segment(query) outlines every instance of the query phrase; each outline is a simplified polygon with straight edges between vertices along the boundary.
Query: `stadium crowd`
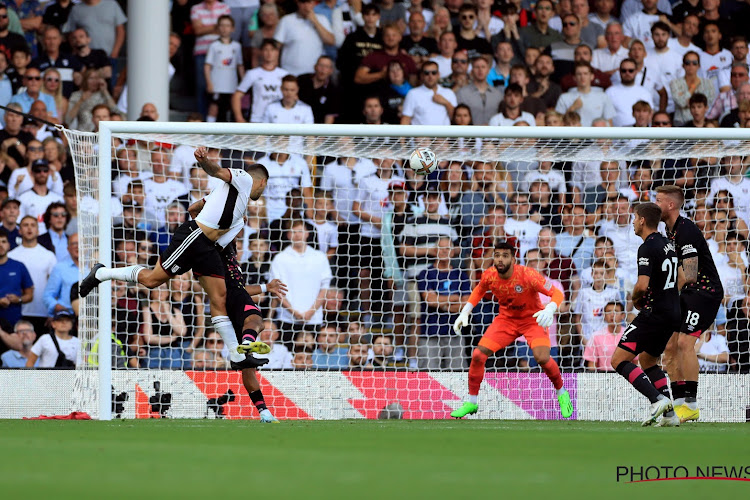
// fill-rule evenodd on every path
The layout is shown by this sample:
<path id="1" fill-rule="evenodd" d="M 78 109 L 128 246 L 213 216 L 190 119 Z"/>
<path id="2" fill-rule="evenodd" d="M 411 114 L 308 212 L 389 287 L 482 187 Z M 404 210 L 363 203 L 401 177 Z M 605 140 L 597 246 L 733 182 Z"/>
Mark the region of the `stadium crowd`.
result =
<path id="1" fill-rule="evenodd" d="M 248 205 L 247 225 L 236 245 L 249 284 L 280 278 L 291 290 L 283 305 L 256 296 L 268 319 L 260 339 L 273 346 L 267 368 L 412 368 L 450 370 L 467 368 L 470 349 L 494 316 L 497 304 L 482 302 L 470 332 L 453 336 L 450 327 L 483 269 L 491 265 L 494 240 L 513 241 L 519 262 L 543 272 L 567 296 L 550 334 L 554 355 L 565 369 L 607 370 L 626 317 L 635 314 L 629 295 L 636 277 L 636 250 L 640 242 L 630 226 L 633 204 L 653 200 L 656 186 L 675 183 L 687 190 L 687 211 L 706 234 L 727 294 L 714 331 L 705 333 L 697 348 L 705 371 L 750 371 L 750 301 L 747 294 L 750 211 L 750 158 L 730 156 L 680 160 L 559 162 L 444 162 L 428 177 L 418 176 L 399 159 L 311 158 L 283 153 L 249 154 L 231 161 L 257 161 L 267 166 L 271 177 L 264 197 Z M 169 48 L 172 110 L 143 105 L 140 120 L 158 120 L 160 113 L 191 121 L 523 126 L 750 127 L 747 27 L 750 7 L 740 0 L 593 0 L 544 0 L 411 2 L 207 0 L 174 0 Z M 78 269 L 77 201 L 71 156 L 66 139 L 51 123 L 95 133 L 101 120 L 124 119 L 127 107 L 124 3 L 111 0 L 18 0 L 0 4 L 0 105 L 11 109 L 0 113 L 0 348 L 3 367 L 70 366 L 81 346 L 75 334 Z M 209 193 L 213 181 L 195 164 L 191 146 L 116 141 L 113 157 L 114 264 L 154 264 L 176 227 L 188 218 L 187 206 Z M 220 336 L 205 324 L 207 304 L 190 274 L 152 291 L 113 283 L 115 367 L 222 369 L 228 367 Z M 493 360 L 496 368 L 527 369 L 536 363 L 521 340 Z M 481 152 L 482 141 L 466 138 L 460 146 Z M 230 166 L 227 152 L 210 150 L 214 158 Z"/>

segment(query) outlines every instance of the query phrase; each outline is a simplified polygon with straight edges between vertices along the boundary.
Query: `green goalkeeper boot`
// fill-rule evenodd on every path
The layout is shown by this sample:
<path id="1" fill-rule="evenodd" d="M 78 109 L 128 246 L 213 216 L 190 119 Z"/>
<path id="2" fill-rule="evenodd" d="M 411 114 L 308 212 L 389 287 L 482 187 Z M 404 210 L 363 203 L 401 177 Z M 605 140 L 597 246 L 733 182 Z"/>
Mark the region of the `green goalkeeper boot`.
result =
<path id="1" fill-rule="evenodd" d="M 564 418 L 571 418 L 573 411 L 573 407 L 569 393 L 563 389 L 563 392 L 558 395 L 558 401 L 561 413 Z"/>
<path id="2" fill-rule="evenodd" d="M 478 404 L 469 402 L 464 402 L 462 406 L 450 413 L 450 416 L 454 418 L 463 418 L 468 415 L 476 414 L 478 410 Z"/>

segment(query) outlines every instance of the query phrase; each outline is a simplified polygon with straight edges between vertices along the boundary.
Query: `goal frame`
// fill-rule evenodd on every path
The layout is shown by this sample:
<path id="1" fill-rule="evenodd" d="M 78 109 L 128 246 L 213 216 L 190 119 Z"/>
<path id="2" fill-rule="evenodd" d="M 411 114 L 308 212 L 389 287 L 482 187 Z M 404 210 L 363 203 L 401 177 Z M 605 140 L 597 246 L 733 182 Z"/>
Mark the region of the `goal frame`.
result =
<path id="1" fill-rule="evenodd" d="M 99 244 L 98 251 L 100 262 L 107 266 L 111 266 L 112 243 L 111 239 L 112 223 L 111 211 L 112 181 L 112 134 L 152 134 L 238 135 L 289 136 L 312 136 L 401 137 L 414 138 L 423 137 L 446 138 L 456 137 L 490 139 L 558 139 L 661 140 L 739 140 L 750 141 L 750 129 L 691 128 L 581 127 L 521 127 L 453 126 L 380 125 L 267 124 L 210 123 L 104 121 L 99 123 L 98 143 L 99 207 Z M 112 317 L 111 282 L 105 281 L 99 287 L 98 334 L 99 353 L 111 353 L 110 325 Z M 98 359 L 99 420 L 112 420 L 111 399 L 112 375 L 111 356 L 105 355 Z"/>

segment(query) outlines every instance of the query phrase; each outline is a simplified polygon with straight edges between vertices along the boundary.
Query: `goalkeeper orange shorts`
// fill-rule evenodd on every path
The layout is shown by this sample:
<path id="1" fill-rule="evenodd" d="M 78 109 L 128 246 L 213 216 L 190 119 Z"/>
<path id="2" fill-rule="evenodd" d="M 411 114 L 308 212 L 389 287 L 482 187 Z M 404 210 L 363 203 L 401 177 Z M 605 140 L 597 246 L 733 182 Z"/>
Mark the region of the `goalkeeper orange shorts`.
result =
<path id="1" fill-rule="evenodd" d="M 536 323 L 536 319 L 532 317 L 521 319 L 497 316 L 485 332 L 479 343 L 479 345 L 491 350 L 495 352 L 506 347 L 515 341 L 519 336 L 524 335 L 528 344 L 532 349 L 538 346 L 551 346 L 548 332 Z"/>

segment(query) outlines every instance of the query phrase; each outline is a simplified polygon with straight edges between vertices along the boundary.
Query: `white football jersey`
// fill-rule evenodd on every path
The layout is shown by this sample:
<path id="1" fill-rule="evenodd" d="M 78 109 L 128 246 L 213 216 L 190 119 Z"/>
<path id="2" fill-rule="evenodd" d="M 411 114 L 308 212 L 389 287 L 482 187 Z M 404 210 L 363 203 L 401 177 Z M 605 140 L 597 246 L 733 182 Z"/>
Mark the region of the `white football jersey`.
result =
<path id="1" fill-rule="evenodd" d="M 205 205 L 196 219 L 196 221 L 210 228 L 223 230 L 230 229 L 227 233 L 220 237 L 217 243 L 223 247 L 229 244 L 242 229 L 244 225 L 244 215 L 246 211 L 250 194 L 253 184 L 253 177 L 242 169 L 229 169 L 231 176 L 230 183 L 225 183 L 213 190 L 205 199 Z"/>

